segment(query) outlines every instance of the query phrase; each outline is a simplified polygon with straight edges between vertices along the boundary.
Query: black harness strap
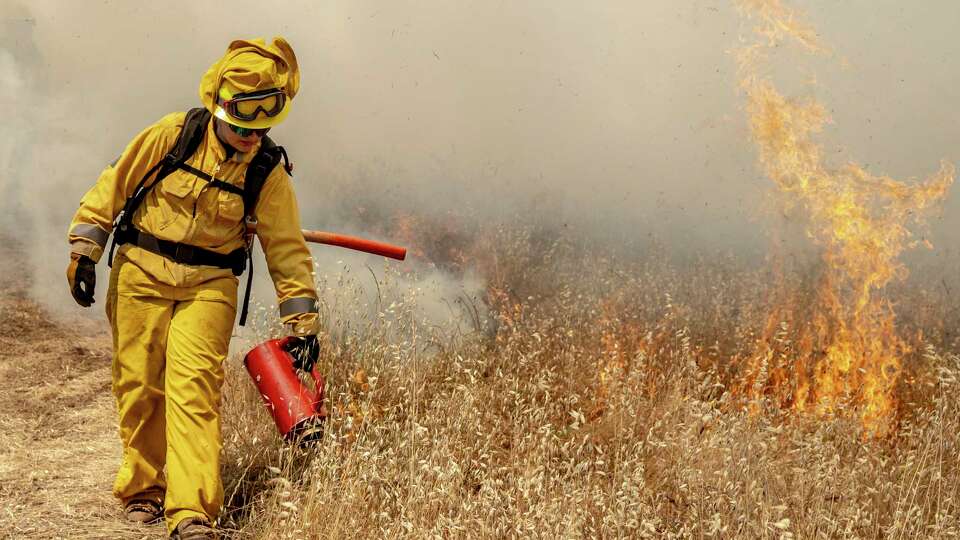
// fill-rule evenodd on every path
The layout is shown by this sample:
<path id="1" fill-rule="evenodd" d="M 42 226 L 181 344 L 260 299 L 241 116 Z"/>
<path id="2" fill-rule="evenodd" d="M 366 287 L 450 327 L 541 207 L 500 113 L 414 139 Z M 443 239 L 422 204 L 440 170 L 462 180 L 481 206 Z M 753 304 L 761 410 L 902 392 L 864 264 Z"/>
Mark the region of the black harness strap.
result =
<path id="1" fill-rule="evenodd" d="M 178 165 L 178 168 L 194 175 L 208 182 L 208 185 L 218 188 L 218 189 L 242 196 L 245 194 L 245 190 L 237 186 L 215 178 L 209 174 L 184 163 Z"/>
<path id="2" fill-rule="evenodd" d="M 255 208 L 265 180 L 282 159 L 286 172 L 291 175 L 293 168 L 283 147 L 278 146 L 268 137 L 264 136 L 259 150 L 247 168 L 243 189 L 223 181 L 185 163 L 193 155 L 201 143 L 211 116 L 205 108 L 195 108 L 187 112 L 183 127 L 170 151 L 146 173 L 126 202 L 114 223 L 114 232 L 107 264 L 111 266 L 115 247 L 119 244 L 132 243 L 142 248 L 182 264 L 211 266 L 231 269 L 236 276 L 241 275 L 247 266 L 249 270 L 239 324 L 244 327 L 247 318 L 252 285 L 253 264 L 252 255 L 252 234 L 248 234 L 245 246 L 225 255 L 191 245 L 163 240 L 135 228 L 132 224 L 133 216 L 147 195 L 158 183 L 175 170 L 180 169 L 190 173 L 208 182 L 210 186 L 241 196 L 244 204 L 245 226 L 256 227 Z M 147 186 L 147 181 L 156 173 L 154 181 Z"/>
<path id="3" fill-rule="evenodd" d="M 124 207 L 118 215 L 114 223 L 114 233 L 108 258 L 108 266 L 112 267 L 113 253 L 119 241 L 130 237 L 129 231 L 133 228 L 132 222 L 133 216 L 149 192 L 161 181 L 180 166 L 194 153 L 201 143 L 211 115 L 205 108 L 193 108 L 186 113 L 184 124 L 173 145 L 169 152 L 148 171 L 137 185 L 132 195 L 126 200 Z M 145 183 L 156 173 L 153 183 Z"/>
<path id="4" fill-rule="evenodd" d="M 285 164 L 285 168 L 288 172 L 292 170 L 288 163 L 284 149 L 276 144 L 267 136 L 262 139 L 260 149 L 248 166 L 244 182 L 244 191 L 243 196 L 245 219 L 245 226 L 252 228 L 256 227 L 255 208 L 262 188 L 267 178 L 282 158 Z M 247 318 L 251 291 L 253 270 L 252 245 L 253 238 L 251 233 L 247 238 L 247 261 L 250 271 L 247 277 L 247 282 L 239 322 L 240 326 L 244 326 Z"/>
<path id="5" fill-rule="evenodd" d="M 226 269 L 231 269 L 235 275 L 239 276 L 243 273 L 246 261 L 246 249 L 239 248 L 226 255 L 187 244 L 169 241 L 158 238 L 134 228 L 123 234 L 127 237 L 117 240 L 121 245 L 125 243 L 131 243 L 141 248 L 162 256 L 181 264 L 209 266 Z"/>

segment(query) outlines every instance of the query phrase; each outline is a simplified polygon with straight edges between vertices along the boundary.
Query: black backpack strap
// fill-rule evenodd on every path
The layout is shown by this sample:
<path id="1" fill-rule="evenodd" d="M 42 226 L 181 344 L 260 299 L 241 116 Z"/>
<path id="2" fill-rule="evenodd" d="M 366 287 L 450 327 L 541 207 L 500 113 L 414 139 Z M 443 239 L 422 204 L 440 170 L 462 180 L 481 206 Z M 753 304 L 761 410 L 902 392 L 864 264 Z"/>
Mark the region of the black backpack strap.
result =
<path id="1" fill-rule="evenodd" d="M 174 168 L 178 167 L 193 155 L 202 142 L 212 114 L 205 108 L 193 108 L 188 111 L 185 118 L 183 127 L 169 154 L 174 157 Z"/>
<path id="2" fill-rule="evenodd" d="M 248 231 L 247 242 L 247 265 L 249 269 L 243 303 L 241 310 L 239 325 L 244 327 L 247 318 L 252 282 L 253 269 L 252 250 L 253 232 L 256 226 L 255 208 L 261 191 L 268 177 L 282 159 L 284 166 L 289 175 L 292 171 L 292 166 L 283 147 L 276 145 L 270 138 L 265 136 L 261 142 L 259 151 L 248 166 L 245 177 L 243 194 L 245 225 Z"/>
<path id="3" fill-rule="evenodd" d="M 178 168 L 194 175 L 207 182 L 212 187 L 238 195 L 243 196 L 244 194 L 244 190 L 237 186 L 215 178 L 211 175 L 184 163 L 181 163 Z"/>
<path id="4" fill-rule="evenodd" d="M 232 185 L 215 179 L 209 175 L 185 164 L 201 144 L 211 117 L 210 113 L 204 108 L 194 108 L 187 112 L 183 127 L 170 151 L 147 172 L 125 204 L 114 223 L 114 234 L 107 263 L 111 266 L 115 246 L 146 236 L 132 226 L 132 217 L 151 189 L 176 169 L 183 169 L 209 182 L 215 187 L 242 195 L 244 204 L 245 226 L 252 230 L 256 223 L 254 212 L 260 193 L 267 178 L 276 166 L 282 161 L 288 174 L 292 175 L 293 167 L 283 147 L 277 145 L 268 137 L 264 137 L 258 152 L 248 166 L 242 191 Z M 252 234 L 248 235 L 246 246 L 246 260 L 249 270 L 239 324 L 245 327 L 252 285 Z M 242 267 L 234 264 L 234 275 L 242 274 Z M 156 172 L 156 178 L 147 186 L 147 181 Z"/>
<path id="5" fill-rule="evenodd" d="M 265 136 L 261 142 L 260 149 L 247 168 L 244 184 L 244 192 L 243 196 L 244 206 L 244 213 L 246 217 L 253 217 L 255 208 L 261 191 L 267 178 L 282 158 L 286 162 L 286 154 L 284 149 L 273 142 L 270 138 Z"/>
<path id="6" fill-rule="evenodd" d="M 132 232 L 132 220 L 134 214 L 150 191 L 167 176 L 182 165 L 197 149 L 202 141 L 211 116 L 210 112 L 204 108 L 192 108 L 186 114 L 184 124 L 173 145 L 168 153 L 144 175 L 131 196 L 126 200 L 124 207 L 118 215 L 114 223 L 114 231 L 108 258 L 108 266 L 112 266 L 112 262 L 114 251 L 118 242 L 122 244 L 128 240 Z M 156 173 L 154 181 L 147 186 L 147 180 Z"/>

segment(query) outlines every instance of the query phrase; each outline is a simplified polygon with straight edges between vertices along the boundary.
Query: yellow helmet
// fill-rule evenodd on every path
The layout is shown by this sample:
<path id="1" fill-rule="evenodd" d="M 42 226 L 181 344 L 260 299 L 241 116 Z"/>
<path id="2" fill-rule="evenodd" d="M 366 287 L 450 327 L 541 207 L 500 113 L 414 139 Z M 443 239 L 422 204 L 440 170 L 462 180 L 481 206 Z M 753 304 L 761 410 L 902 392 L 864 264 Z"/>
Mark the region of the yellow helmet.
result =
<path id="1" fill-rule="evenodd" d="M 199 92 L 203 104 L 216 117 L 236 126 L 257 129 L 273 127 L 283 121 L 289 113 L 291 101 L 299 89 L 299 70 L 296 58 L 290 45 L 282 38 L 276 37 L 270 46 L 262 39 L 238 40 L 231 43 L 224 56 L 210 67 L 201 80 Z"/>

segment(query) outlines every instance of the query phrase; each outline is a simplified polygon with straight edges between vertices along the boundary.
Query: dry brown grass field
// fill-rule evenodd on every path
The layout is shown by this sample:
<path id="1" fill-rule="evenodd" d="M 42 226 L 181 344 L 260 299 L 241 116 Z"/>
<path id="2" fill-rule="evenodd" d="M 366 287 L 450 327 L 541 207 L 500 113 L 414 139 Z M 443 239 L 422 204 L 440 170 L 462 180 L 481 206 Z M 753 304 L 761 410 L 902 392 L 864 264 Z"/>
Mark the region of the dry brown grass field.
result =
<path id="1" fill-rule="evenodd" d="M 534 234 L 500 232 L 493 245 L 504 246 L 496 253 L 487 252 L 493 277 L 486 300 L 494 327 L 453 333 L 422 326 L 410 313 L 411 297 L 391 289 L 389 274 L 381 285 L 382 311 L 351 328 L 324 358 L 331 416 L 324 442 L 306 453 L 280 445 L 244 373 L 236 368 L 227 405 L 229 507 L 224 521 L 242 534 L 260 538 L 364 537 L 725 538 L 934 538 L 960 535 L 958 456 L 960 417 L 956 320 L 942 294 L 904 285 L 903 307 L 915 328 L 902 330 L 914 336 L 899 395 L 898 431 L 880 439 L 864 430 L 854 409 L 828 415 L 792 414 L 772 398 L 746 399 L 731 391 L 740 375 L 737 362 L 756 347 L 773 292 L 771 271 L 728 256 L 680 261 L 653 247 L 638 261 L 611 259 L 559 241 L 537 241 Z M 792 330 L 785 320 L 776 339 L 789 342 Z M 356 318 L 356 314 L 328 312 L 329 316 Z"/>
<path id="2" fill-rule="evenodd" d="M 255 305 L 251 329 L 228 358 L 223 402 L 225 503 L 217 526 L 225 537 L 240 539 L 400 538 L 581 538 L 866 539 L 960 538 L 960 318 L 956 254 L 946 250 L 903 263 L 906 249 L 926 242 L 923 224 L 946 197 L 955 172 L 949 163 L 923 183 L 873 175 L 850 160 L 839 165 L 818 142 L 832 109 L 810 97 L 788 98 L 768 78 L 777 51 L 787 48 L 835 61 L 815 29 L 779 0 L 736 1 L 754 33 L 734 55 L 752 139 L 775 202 L 768 209 L 796 229 L 770 230 L 772 251 L 726 252 L 647 237 L 648 230 L 621 224 L 615 239 L 578 226 L 548 228 L 550 210 L 517 218 L 420 215 L 432 200 L 410 205 L 410 215 L 389 215 L 373 202 L 331 197 L 343 208 L 367 208 L 352 217 L 380 236 L 411 247 L 411 261 L 377 270 L 318 265 L 317 278 L 326 335 L 319 365 L 327 376 L 325 436 L 308 448 L 282 441 L 243 366 L 243 354 L 254 343 L 282 335 L 273 305 Z M 126 524 L 109 490 L 121 455 L 110 383 L 111 342 L 99 303 L 94 317 L 54 315 L 30 295 L 38 288 L 62 291 L 62 303 L 72 302 L 65 282 L 37 284 L 20 263 L 27 248 L 0 234 L 0 539 L 161 539 L 166 528 Z M 419 276 L 429 274 L 482 281 L 482 291 L 439 298 Z M 364 192 L 361 180 L 350 178 L 348 191 Z M 424 316 L 440 305 L 447 317 Z"/>
<path id="3" fill-rule="evenodd" d="M 776 396 L 746 397 L 735 391 L 745 357 L 755 350 L 776 292 L 769 266 L 731 255 L 673 257 L 665 246 L 647 245 L 632 258 L 578 245 L 560 236 L 517 226 L 490 231 L 471 257 L 448 259 L 449 272 L 479 266 L 489 278 L 484 297 L 450 302 L 462 314 L 460 326 L 434 326 L 416 316 L 419 291 L 401 286 L 402 264 L 379 276 L 377 296 L 362 292 L 363 273 L 318 276 L 325 318 L 349 321 L 330 339 L 322 357 L 330 414 L 324 439 L 306 451 L 282 442 L 242 365 L 242 350 L 230 357 L 223 407 L 226 503 L 220 525 L 233 538 L 701 538 L 947 538 L 959 536 L 960 365 L 956 313 L 938 281 L 931 291 L 911 280 L 895 288 L 904 336 L 911 345 L 899 386 L 898 430 L 882 438 L 866 433 L 854 408 L 829 415 L 798 414 L 780 406 Z M 124 525 L 109 490 L 119 451 L 109 387 L 109 338 L 95 322 L 53 322 L 12 280 L 5 280 L 2 322 L 2 448 L 0 454 L 0 536 L 15 538 L 162 538 L 162 528 Z M 259 340 L 278 332 L 263 308 L 255 320 Z M 797 323 L 784 319 L 775 339 L 788 344 Z M 424 245 L 443 250 L 452 239 L 428 238 Z M 795 275 L 798 289 L 811 281 Z"/>

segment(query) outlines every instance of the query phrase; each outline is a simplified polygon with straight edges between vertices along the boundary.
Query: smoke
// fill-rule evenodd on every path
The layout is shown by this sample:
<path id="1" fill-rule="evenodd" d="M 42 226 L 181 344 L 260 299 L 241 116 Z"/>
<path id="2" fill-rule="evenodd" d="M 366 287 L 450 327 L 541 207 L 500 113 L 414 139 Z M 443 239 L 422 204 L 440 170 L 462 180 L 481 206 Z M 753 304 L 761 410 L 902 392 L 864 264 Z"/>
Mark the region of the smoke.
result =
<path id="1" fill-rule="evenodd" d="M 36 295 L 57 312 L 75 312 L 63 279 L 66 228 L 80 198 L 135 133 L 168 112 L 196 106 L 199 77 L 236 37 L 284 35 L 293 44 L 303 71 L 302 91 L 287 122 L 271 134 L 288 149 L 297 166 L 295 181 L 304 227 L 391 238 L 357 209 L 359 200 L 375 204 L 384 216 L 398 211 L 430 216 L 469 214 L 497 223 L 519 215 L 611 243 L 652 234 L 679 250 L 732 249 L 764 245 L 766 228 L 756 210 L 769 182 L 760 176 L 737 94 L 736 65 L 730 55 L 743 32 L 736 11 L 727 1 L 613 1 L 449 2 L 433 1 L 231 2 L 229 6 L 181 1 L 160 3 L 33 1 L 0 0 L 0 100 L 13 115 L 0 124 L 0 188 L 3 236 L 21 239 Z M 945 0 L 909 10 L 894 2 L 822 2 L 809 2 L 810 20 L 824 21 L 829 41 L 848 59 L 849 69 L 816 69 L 825 78 L 823 87 L 798 85 L 830 105 L 839 128 L 827 143 L 866 162 L 874 173 L 914 174 L 926 164 L 959 159 L 958 85 L 952 83 L 960 56 L 952 31 L 960 14 Z M 443 274 L 411 259 L 436 283 L 426 316 L 446 321 L 452 296 L 476 294 L 482 283 Z M 386 274 L 382 259 L 315 247 L 319 275 L 335 275 L 348 265 L 353 273 Z M 951 197 L 933 230 L 935 246 L 948 245 L 959 223 L 957 197 Z M 274 297 L 260 258 L 255 297 L 268 304 Z M 794 67 L 788 55 L 774 63 Z M 374 296 L 372 278 L 363 291 Z"/>

